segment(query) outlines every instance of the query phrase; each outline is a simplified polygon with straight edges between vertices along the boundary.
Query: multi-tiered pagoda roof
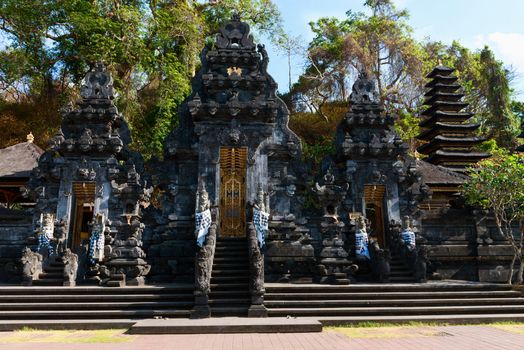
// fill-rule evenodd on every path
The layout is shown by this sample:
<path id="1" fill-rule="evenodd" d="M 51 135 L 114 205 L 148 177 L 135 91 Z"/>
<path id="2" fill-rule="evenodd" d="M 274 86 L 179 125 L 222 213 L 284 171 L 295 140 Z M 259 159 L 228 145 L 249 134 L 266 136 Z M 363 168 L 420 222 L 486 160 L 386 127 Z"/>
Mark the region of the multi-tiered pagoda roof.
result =
<path id="1" fill-rule="evenodd" d="M 474 115 L 463 110 L 469 105 L 461 100 L 465 96 L 460 91 L 460 86 L 457 82 L 457 77 L 452 74 L 454 70 L 439 64 L 427 77 L 432 80 L 425 86 L 429 89 L 425 95 L 424 104 L 429 107 L 422 113 L 423 120 L 419 124 L 422 130 L 417 138 L 427 142 L 417 149 L 418 152 L 428 156 L 425 161 L 436 165 L 440 165 L 455 171 L 464 171 L 469 165 L 489 156 L 489 154 L 474 151 L 473 148 L 485 140 L 476 136 L 475 132 L 480 125 L 467 122 Z"/>

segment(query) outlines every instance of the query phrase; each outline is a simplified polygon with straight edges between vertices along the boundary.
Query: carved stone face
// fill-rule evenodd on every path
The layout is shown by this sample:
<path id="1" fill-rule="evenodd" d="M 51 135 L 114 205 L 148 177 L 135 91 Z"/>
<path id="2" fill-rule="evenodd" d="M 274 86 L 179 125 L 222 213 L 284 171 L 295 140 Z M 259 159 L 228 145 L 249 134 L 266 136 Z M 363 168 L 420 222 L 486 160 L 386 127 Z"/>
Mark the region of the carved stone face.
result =
<path id="1" fill-rule="evenodd" d="M 357 230 L 367 231 L 365 230 L 367 230 L 365 219 L 363 216 L 359 216 L 357 220 L 356 227 L 357 225 Z"/>
<path id="2" fill-rule="evenodd" d="M 411 223 L 411 218 L 408 216 L 404 216 L 402 220 L 402 227 L 403 231 L 412 230 Z"/>
<path id="3" fill-rule="evenodd" d="M 290 196 L 290 197 L 295 195 L 296 187 L 294 184 L 289 184 L 291 185 L 286 186 L 286 195 Z"/>

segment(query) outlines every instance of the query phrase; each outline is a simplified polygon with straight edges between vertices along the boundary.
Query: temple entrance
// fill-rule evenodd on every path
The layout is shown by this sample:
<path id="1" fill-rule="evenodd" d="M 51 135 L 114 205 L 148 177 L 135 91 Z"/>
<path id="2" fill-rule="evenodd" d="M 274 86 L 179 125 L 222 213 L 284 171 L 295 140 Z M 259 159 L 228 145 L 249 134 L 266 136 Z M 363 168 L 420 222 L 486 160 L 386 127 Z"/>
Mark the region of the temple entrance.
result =
<path id="1" fill-rule="evenodd" d="M 220 229 L 219 233 L 221 237 L 244 237 L 246 226 L 246 169 L 247 147 L 238 148 L 220 147 L 220 200 L 219 211 L 220 215 L 219 220 Z"/>
<path id="2" fill-rule="evenodd" d="M 381 185 L 365 185 L 364 195 L 365 205 L 365 211 L 366 217 L 370 222 L 370 226 L 372 233 L 372 237 L 377 240 L 381 248 L 386 248 L 385 230 L 384 225 L 384 200 L 385 186 Z"/>
<path id="3" fill-rule="evenodd" d="M 74 194 L 73 203 L 71 223 L 72 223 L 71 229 L 72 229 L 69 242 L 69 247 L 73 250 L 89 241 L 89 223 L 92 221 L 94 213 L 95 189 L 95 183 L 90 183 L 80 182 L 78 183 L 73 183 L 73 190 Z"/>

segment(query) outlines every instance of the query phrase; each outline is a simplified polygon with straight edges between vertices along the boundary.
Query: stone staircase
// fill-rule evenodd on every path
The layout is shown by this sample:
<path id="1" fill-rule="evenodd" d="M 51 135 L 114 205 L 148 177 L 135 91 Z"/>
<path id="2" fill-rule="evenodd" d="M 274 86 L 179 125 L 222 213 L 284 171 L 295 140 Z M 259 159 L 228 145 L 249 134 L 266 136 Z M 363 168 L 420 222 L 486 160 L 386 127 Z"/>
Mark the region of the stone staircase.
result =
<path id="1" fill-rule="evenodd" d="M 417 282 L 413 275 L 412 270 L 402 261 L 400 257 L 392 253 L 390 264 L 390 277 L 389 279 L 391 283 L 413 283 Z"/>
<path id="2" fill-rule="evenodd" d="M 35 286 L 62 286 L 64 282 L 64 265 L 60 257 L 51 257 L 48 265 L 43 268 L 43 272 L 39 276 L 39 280 L 34 280 L 32 284 Z"/>
<path id="3" fill-rule="evenodd" d="M 240 239 L 228 238 L 219 238 L 216 243 L 215 253 L 211 278 L 211 289 L 209 297 L 209 302 L 212 317 L 235 316 L 247 316 L 247 312 L 250 304 L 249 281 L 249 261 L 247 243 L 245 238 Z"/>
<path id="4" fill-rule="evenodd" d="M 189 312 L 193 305 L 193 284 L 162 287 L 158 286 L 111 288 L 105 287 L 10 287 L 4 286 L 0 287 L 0 321 L 13 320 L 67 320 L 134 319 L 161 317 L 171 318 L 180 317 L 189 317 Z"/>
<path id="5" fill-rule="evenodd" d="M 464 322 L 515 319 L 524 320 L 524 299 L 519 291 L 512 290 L 510 286 L 467 282 L 451 282 L 433 282 L 422 284 L 358 284 L 346 286 L 266 284 L 265 304 L 268 309 L 269 316 L 278 317 L 292 316 L 299 317 L 315 317 L 323 320 L 337 322 L 390 321 L 430 320 L 443 320 L 450 321 L 463 320 Z"/>

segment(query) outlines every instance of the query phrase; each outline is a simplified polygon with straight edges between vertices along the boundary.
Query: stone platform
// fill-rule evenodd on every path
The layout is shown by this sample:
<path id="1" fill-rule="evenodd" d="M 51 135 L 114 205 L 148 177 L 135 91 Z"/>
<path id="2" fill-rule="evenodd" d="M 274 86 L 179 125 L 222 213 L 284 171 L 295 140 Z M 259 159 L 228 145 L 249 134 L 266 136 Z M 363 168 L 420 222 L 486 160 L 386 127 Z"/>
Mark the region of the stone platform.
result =
<path id="1" fill-rule="evenodd" d="M 151 319 L 139 321 L 130 328 L 128 334 L 212 334 L 235 333 L 295 333 L 318 332 L 322 332 L 322 325 L 318 320 L 292 317 L 284 318 L 275 317 L 269 318 L 250 318 L 228 317 L 223 317 L 219 318 L 197 319 Z"/>

